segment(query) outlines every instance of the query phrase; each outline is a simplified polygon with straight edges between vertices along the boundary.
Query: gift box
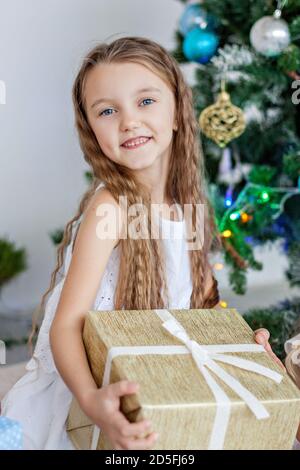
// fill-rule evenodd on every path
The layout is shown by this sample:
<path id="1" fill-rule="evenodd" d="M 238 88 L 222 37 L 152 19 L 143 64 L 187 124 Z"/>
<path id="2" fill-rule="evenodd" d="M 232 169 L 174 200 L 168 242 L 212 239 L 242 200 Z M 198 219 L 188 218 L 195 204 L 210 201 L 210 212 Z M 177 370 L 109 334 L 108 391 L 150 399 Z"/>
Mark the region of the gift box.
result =
<path id="1" fill-rule="evenodd" d="M 22 450 L 23 443 L 22 440 L 22 429 L 20 423 L 14 420 L 9 419 L 5 417 L 0 417 L 0 450 Z"/>
<path id="2" fill-rule="evenodd" d="M 262 346 L 255 343 L 253 331 L 235 309 L 179 310 L 144 310 L 88 311 L 84 325 L 83 338 L 92 374 L 99 387 L 125 379 L 140 383 L 138 393 L 121 397 L 121 410 L 130 422 L 150 419 L 153 431 L 160 433 L 153 450 L 192 449 L 291 449 L 300 419 L 300 392 L 294 383 L 278 364 L 271 359 Z M 66 426 L 70 439 L 78 449 L 113 449 L 104 433 L 85 416 L 74 397 L 71 405 Z"/>

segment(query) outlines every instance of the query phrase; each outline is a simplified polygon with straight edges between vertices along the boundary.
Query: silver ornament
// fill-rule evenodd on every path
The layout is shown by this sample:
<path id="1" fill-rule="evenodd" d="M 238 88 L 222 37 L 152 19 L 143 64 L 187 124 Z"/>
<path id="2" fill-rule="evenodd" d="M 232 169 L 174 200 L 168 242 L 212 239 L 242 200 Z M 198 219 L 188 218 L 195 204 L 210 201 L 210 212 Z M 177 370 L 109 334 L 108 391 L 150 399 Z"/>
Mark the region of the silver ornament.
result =
<path id="1" fill-rule="evenodd" d="M 270 57 L 274 57 L 279 55 L 290 43 L 290 35 L 288 25 L 284 20 L 280 18 L 281 14 L 281 10 L 276 10 L 273 16 L 265 16 L 256 21 L 252 27 L 250 33 L 250 41 L 254 49 L 265 56 Z"/>

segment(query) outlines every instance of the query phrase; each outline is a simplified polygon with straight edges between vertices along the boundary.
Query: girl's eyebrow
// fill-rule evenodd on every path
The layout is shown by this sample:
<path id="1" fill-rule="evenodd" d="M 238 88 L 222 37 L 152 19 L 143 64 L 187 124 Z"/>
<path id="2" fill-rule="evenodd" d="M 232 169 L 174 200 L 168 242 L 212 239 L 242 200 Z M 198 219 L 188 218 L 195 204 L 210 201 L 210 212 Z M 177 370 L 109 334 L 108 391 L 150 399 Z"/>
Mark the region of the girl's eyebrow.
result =
<path id="1" fill-rule="evenodd" d="M 143 88 L 137 91 L 133 96 L 135 96 L 139 94 L 144 92 L 148 92 L 152 91 L 161 93 L 161 90 L 155 87 L 146 87 L 148 88 Z M 111 102 L 115 100 L 108 98 L 100 98 L 102 99 L 98 99 L 91 105 L 91 109 L 97 105 L 103 102 Z"/>

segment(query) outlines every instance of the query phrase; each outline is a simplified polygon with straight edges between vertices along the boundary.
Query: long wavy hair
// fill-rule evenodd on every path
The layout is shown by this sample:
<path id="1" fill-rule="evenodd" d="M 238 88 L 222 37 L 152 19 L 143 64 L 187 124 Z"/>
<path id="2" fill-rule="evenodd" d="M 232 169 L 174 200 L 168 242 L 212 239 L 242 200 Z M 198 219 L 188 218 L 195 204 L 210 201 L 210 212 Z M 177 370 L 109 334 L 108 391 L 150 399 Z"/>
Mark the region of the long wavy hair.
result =
<path id="1" fill-rule="evenodd" d="M 92 49 L 85 57 L 74 82 L 72 93 L 76 126 L 82 151 L 85 159 L 92 169 L 93 182 L 82 198 L 76 215 L 66 224 L 62 240 L 57 249 L 57 264 L 52 274 L 50 286 L 43 296 L 38 311 L 38 315 L 43 310 L 46 298 L 55 286 L 57 274 L 64 263 L 65 248 L 70 243 L 73 225 L 82 215 L 94 194 L 99 183 L 103 182 L 117 202 L 120 195 L 127 197 L 128 207 L 132 204 L 142 203 L 146 210 L 144 220 L 145 228 L 150 234 L 150 197 L 149 190 L 137 180 L 132 171 L 126 167 L 112 161 L 103 153 L 88 121 L 85 100 L 85 84 L 89 71 L 99 64 L 123 63 L 131 62 L 143 65 L 164 80 L 173 92 L 176 105 L 175 111 L 178 128 L 173 134 L 168 175 L 165 192 L 167 200 L 174 200 L 183 208 L 185 204 L 191 204 L 193 209 L 197 203 L 205 207 L 204 239 L 201 249 L 193 249 L 189 251 L 193 287 L 189 308 L 212 308 L 219 302 L 217 283 L 214 277 L 211 289 L 205 293 L 206 278 L 213 273 L 208 258 L 213 242 L 219 243 L 213 212 L 206 195 L 206 188 L 203 157 L 200 141 L 199 126 L 194 112 L 192 91 L 186 82 L 177 62 L 162 46 L 151 40 L 140 37 L 122 37 L 109 44 L 101 43 Z M 115 309 L 150 309 L 167 307 L 162 291 L 168 299 L 168 292 L 165 273 L 164 253 L 159 238 L 134 239 L 128 237 L 120 240 L 120 268 L 114 298 Z M 197 233 L 201 230 L 195 210 L 192 212 L 192 231 Z M 29 344 L 37 330 L 37 319 L 34 319 Z"/>

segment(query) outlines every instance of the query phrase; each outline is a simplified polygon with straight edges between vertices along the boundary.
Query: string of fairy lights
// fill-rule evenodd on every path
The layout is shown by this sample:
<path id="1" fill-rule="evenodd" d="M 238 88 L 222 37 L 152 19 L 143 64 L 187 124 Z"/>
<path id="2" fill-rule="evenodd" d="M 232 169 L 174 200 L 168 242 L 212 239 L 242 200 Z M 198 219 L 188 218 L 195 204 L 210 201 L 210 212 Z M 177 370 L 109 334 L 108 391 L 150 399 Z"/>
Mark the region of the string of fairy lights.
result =
<path id="1" fill-rule="evenodd" d="M 284 205 L 288 198 L 296 194 L 299 194 L 299 188 L 293 188 L 269 187 L 252 183 L 247 183 L 239 195 L 234 203 L 229 204 L 228 199 L 225 200 L 225 204 L 228 208 L 221 220 L 219 225 L 220 231 L 225 238 L 229 238 L 233 235 L 228 222 L 237 222 L 239 221 L 243 224 L 245 224 L 253 219 L 255 211 L 267 204 L 268 212 L 273 220 L 277 218 L 281 214 L 284 209 Z"/>
<path id="2" fill-rule="evenodd" d="M 235 201 L 232 200 L 232 194 L 226 194 L 224 204 L 227 209 L 219 222 L 219 231 L 222 238 L 234 240 L 233 239 L 237 231 L 245 230 L 246 225 L 255 221 L 255 217 L 260 218 L 267 217 L 271 220 L 275 220 L 283 212 L 285 202 L 294 195 L 300 193 L 299 188 L 292 188 L 270 187 L 265 186 L 248 182 L 240 193 Z M 224 264 L 220 262 L 216 262 L 213 267 L 217 271 L 224 269 Z M 228 304 L 225 300 L 220 300 L 220 306 L 226 308 Z M 244 243 L 247 243 L 247 237 L 244 237 Z M 248 231 L 251 231 L 250 226 Z"/>

